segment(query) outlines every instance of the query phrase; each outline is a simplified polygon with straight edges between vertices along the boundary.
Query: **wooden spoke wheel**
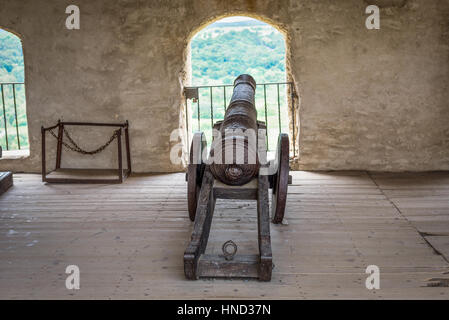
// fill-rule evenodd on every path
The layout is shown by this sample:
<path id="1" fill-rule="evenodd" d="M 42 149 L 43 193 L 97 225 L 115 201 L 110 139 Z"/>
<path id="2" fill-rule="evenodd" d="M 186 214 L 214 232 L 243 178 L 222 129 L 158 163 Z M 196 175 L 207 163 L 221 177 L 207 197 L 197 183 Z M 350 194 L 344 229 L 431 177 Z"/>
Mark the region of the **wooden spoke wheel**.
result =
<path id="1" fill-rule="evenodd" d="M 200 190 L 201 186 L 202 178 L 204 171 L 205 165 L 202 159 L 203 150 L 207 149 L 207 143 L 206 138 L 203 132 L 196 132 L 193 137 L 190 150 L 190 155 L 188 167 L 187 172 L 187 186 L 188 206 L 189 216 L 191 221 L 194 221 L 197 207 L 198 197 Z"/>
<path id="2" fill-rule="evenodd" d="M 272 180 L 273 184 L 272 195 L 272 222 L 276 224 L 280 223 L 283 221 L 286 204 L 287 197 L 287 193 L 289 178 L 289 138 L 287 134 L 281 133 L 279 136 L 276 157 L 277 170 L 275 175 L 273 175 Z"/>

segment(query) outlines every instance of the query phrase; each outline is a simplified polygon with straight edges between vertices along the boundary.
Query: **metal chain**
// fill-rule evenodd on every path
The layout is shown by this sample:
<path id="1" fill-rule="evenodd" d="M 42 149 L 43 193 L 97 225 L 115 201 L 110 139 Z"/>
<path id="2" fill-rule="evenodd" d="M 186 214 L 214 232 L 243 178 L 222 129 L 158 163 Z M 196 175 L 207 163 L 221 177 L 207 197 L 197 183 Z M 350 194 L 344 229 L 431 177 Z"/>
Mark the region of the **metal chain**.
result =
<path id="1" fill-rule="evenodd" d="M 62 140 L 62 145 L 63 145 L 68 149 L 72 151 L 87 155 L 93 155 L 101 152 L 109 146 L 115 139 L 118 135 L 118 131 L 114 131 L 113 135 L 110 138 L 105 144 L 98 148 L 92 151 L 87 151 L 78 146 L 74 141 L 65 128 L 64 127 L 64 132 L 67 138 L 72 145 L 70 145 Z M 52 136 L 58 139 L 57 135 L 52 131 L 54 130 L 49 130 Z"/>

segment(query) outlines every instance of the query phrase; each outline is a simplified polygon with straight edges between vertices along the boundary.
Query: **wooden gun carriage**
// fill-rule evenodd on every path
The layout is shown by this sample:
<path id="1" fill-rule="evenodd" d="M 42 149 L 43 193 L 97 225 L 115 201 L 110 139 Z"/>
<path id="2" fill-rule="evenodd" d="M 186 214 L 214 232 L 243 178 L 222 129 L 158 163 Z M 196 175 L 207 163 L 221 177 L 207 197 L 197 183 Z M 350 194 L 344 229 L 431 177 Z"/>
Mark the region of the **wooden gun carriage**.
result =
<path id="1" fill-rule="evenodd" d="M 201 277 L 242 278 L 254 278 L 264 281 L 270 281 L 273 267 L 270 232 L 269 187 L 272 191 L 271 222 L 281 223 L 284 216 L 289 178 L 289 140 L 287 134 L 280 133 L 275 160 L 267 162 L 265 123 L 257 120 L 254 97 L 256 86 L 254 79 L 248 75 L 241 75 L 235 80 L 233 95 L 225 114 L 224 120 L 214 123 L 215 135 L 208 156 L 205 135 L 201 132 L 195 133 L 193 137 L 187 174 L 188 190 L 188 209 L 190 218 L 194 223 L 194 228 L 190 242 L 184 254 L 184 271 L 187 279 L 197 279 Z M 223 255 L 205 255 L 216 199 L 257 200 L 258 239 L 259 255 L 236 255 L 237 246 L 231 239 L 223 244 Z"/>

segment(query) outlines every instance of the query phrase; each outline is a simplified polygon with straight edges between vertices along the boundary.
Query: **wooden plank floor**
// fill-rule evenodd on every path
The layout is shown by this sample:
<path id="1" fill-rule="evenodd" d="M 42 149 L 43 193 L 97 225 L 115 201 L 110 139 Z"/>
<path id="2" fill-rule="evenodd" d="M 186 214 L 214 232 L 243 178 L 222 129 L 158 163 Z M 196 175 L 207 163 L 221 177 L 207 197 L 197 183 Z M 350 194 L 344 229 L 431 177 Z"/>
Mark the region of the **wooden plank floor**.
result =
<path id="1" fill-rule="evenodd" d="M 113 169 L 72 169 L 62 168 L 51 172 L 47 174 L 47 178 L 66 179 L 80 179 L 101 180 L 118 180 L 118 174 L 119 170 Z M 127 172 L 123 169 L 123 173 Z"/>
<path id="2" fill-rule="evenodd" d="M 190 238 L 192 224 L 188 218 L 184 174 L 133 176 L 120 185 L 62 185 L 42 184 L 39 175 L 16 174 L 14 186 L 0 197 L 0 299 L 144 299 L 241 298 L 340 299 L 344 298 L 361 299 L 402 298 L 449 299 L 449 289 L 444 279 L 449 278 L 448 248 L 449 224 L 449 173 L 409 174 L 369 174 L 365 172 L 293 172 L 293 185 L 289 187 L 286 225 L 271 225 L 274 264 L 273 279 L 268 283 L 238 280 L 210 280 L 186 281 L 183 272 L 183 253 Z M 254 253 L 257 249 L 256 203 L 247 201 L 231 202 L 221 200 L 217 203 L 207 252 L 218 253 L 224 241 L 233 239 L 239 247 L 239 253 Z M 65 267 L 72 264 L 78 265 L 81 273 L 81 290 L 68 291 L 65 287 Z M 381 289 L 372 291 L 365 289 L 366 267 L 372 264 L 379 266 L 381 274 Z"/>

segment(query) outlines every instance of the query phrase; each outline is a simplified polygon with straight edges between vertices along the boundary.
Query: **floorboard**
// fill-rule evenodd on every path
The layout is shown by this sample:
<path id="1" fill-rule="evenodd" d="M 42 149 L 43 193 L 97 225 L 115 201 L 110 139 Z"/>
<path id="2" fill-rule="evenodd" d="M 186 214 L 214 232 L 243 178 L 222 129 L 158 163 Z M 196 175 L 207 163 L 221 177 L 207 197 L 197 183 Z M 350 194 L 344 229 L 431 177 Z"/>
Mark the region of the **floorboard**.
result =
<path id="1" fill-rule="evenodd" d="M 371 173 L 357 172 L 292 172 L 293 183 L 289 188 L 285 225 L 271 225 L 274 268 L 272 281 L 267 283 L 239 280 L 209 280 L 187 281 L 183 273 L 183 253 L 190 239 L 193 223 L 188 219 L 185 174 L 133 175 L 122 184 L 106 185 L 44 184 L 38 174 L 14 174 L 14 185 L 0 197 L 0 299 L 191 299 L 206 298 L 283 299 L 362 299 L 449 299 L 448 282 L 431 280 L 449 278 L 448 248 L 449 224 L 449 173 Z M 215 211 L 207 253 L 219 253 L 223 242 L 232 239 L 238 246 L 238 253 L 247 254 L 257 253 L 256 202 L 218 200 Z M 80 267 L 82 289 L 73 291 L 65 289 L 65 268 L 72 263 Z M 369 290 L 365 288 L 366 267 L 372 264 L 379 266 L 381 274 L 381 289 Z"/>

